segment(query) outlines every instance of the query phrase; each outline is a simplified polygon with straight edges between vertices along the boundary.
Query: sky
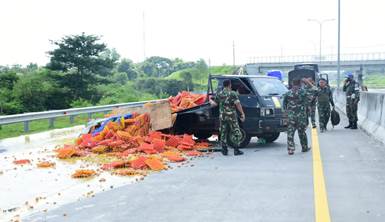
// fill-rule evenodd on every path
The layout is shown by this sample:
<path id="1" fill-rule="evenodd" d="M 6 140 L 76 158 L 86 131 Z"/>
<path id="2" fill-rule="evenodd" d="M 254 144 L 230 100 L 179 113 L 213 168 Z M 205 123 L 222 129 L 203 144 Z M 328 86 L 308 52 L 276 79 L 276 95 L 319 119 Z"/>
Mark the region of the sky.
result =
<path id="1" fill-rule="evenodd" d="M 202 58 L 213 65 L 232 64 L 233 58 L 233 40 L 235 44 L 235 59 L 237 64 L 249 63 L 253 57 L 301 55 L 315 55 L 319 53 L 319 25 L 308 19 L 337 19 L 337 0 L 224 0 L 220 1 L 208 0 L 40 0 L 0 0 L 0 65 L 6 65 L 36 63 L 43 66 L 50 60 L 46 52 L 55 48 L 49 40 L 58 40 L 67 35 L 86 33 L 100 36 L 109 48 L 115 48 L 122 57 L 131 59 L 136 62 L 143 61 L 144 57 L 159 56 L 174 58 L 181 58 L 188 61 L 193 61 Z M 385 0 L 341 0 L 341 53 L 354 53 L 385 52 L 385 12 Z M 322 50 L 323 54 L 333 54 L 337 52 L 337 20 L 323 24 Z M 143 44 L 143 33 L 145 29 L 145 44 Z"/>

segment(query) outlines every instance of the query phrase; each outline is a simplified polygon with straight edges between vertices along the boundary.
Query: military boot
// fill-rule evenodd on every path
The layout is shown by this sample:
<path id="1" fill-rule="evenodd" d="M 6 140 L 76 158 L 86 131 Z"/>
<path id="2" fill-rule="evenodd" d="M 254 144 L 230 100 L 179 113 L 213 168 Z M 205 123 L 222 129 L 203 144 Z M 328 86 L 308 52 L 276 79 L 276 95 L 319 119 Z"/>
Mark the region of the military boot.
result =
<path id="1" fill-rule="evenodd" d="M 346 129 L 348 129 L 352 127 L 352 121 L 349 121 L 349 125 L 344 127 Z"/>
<path id="2" fill-rule="evenodd" d="M 228 149 L 226 144 L 222 144 L 222 150 L 221 151 L 223 155 L 227 156 L 228 154 Z"/>
<path id="3" fill-rule="evenodd" d="M 302 152 L 307 152 L 311 150 L 311 147 L 307 146 L 309 147 L 303 148 L 302 147 Z"/>
<path id="4" fill-rule="evenodd" d="M 237 148 L 234 148 L 234 155 L 243 155 L 244 153 Z"/>
<path id="5" fill-rule="evenodd" d="M 350 129 L 357 129 L 358 127 L 357 126 L 357 122 L 355 121 L 356 122 L 352 122 L 352 127 L 351 125 Z"/>

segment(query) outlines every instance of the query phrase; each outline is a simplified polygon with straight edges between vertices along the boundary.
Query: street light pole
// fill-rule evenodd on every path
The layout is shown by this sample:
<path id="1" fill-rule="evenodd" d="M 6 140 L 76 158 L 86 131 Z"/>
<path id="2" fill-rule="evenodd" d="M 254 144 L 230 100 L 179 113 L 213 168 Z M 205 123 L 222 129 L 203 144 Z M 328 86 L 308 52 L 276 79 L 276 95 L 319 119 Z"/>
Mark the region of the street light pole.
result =
<path id="1" fill-rule="evenodd" d="M 322 60 L 322 27 L 323 23 L 331 21 L 333 21 L 336 19 L 330 19 L 320 20 L 322 21 L 315 19 L 308 19 L 309 22 L 315 22 L 319 24 L 320 31 L 319 32 L 320 35 L 319 40 L 319 60 L 320 64 Z"/>
<path id="2" fill-rule="evenodd" d="M 321 64 L 322 60 L 322 22 L 320 22 L 320 32 L 319 30 L 320 35 L 319 40 L 320 38 L 319 48 L 320 46 L 319 51 L 319 59 Z"/>
<path id="3" fill-rule="evenodd" d="M 235 42 L 233 39 L 233 46 L 232 44 L 233 48 L 233 65 L 235 68 Z"/>
<path id="4" fill-rule="evenodd" d="M 337 61 L 337 89 L 340 89 L 340 0 L 338 0 L 338 44 Z"/>

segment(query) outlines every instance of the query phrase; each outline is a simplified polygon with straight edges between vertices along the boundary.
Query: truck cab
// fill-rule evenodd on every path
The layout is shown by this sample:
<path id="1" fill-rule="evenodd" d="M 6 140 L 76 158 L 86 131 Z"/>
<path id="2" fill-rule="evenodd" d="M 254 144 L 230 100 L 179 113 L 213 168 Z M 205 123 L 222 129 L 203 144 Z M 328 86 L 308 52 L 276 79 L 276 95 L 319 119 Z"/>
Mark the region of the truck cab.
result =
<path id="1" fill-rule="evenodd" d="M 227 79 L 231 80 L 232 90 L 238 92 L 240 101 L 245 113 L 246 118 L 245 122 L 239 122 L 243 136 L 240 147 L 244 147 L 249 144 L 251 137 L 263 138 L 268 142 L 273 142 L 278 138 L 281 132 L 286 131 L 287 127 L 287 116 L 282 110 L 282 96 L 287 90 L 283 83 L 274 77 L 250 75 L 210 75 L 208 81 L 207 100 L 205 104 L 184 111 L 178 112 L 174 127 L 175 133 L 190 133 L 200 139 L 205 139 L 214 134 L 218 134 L 219 126 L 219 107 L 210 107 L 208 99 L 214 97 L 216 93 L 223 89 L 223 81 Z M 231 143 L 232 139 L 230 135 L 229 142 Z"/>

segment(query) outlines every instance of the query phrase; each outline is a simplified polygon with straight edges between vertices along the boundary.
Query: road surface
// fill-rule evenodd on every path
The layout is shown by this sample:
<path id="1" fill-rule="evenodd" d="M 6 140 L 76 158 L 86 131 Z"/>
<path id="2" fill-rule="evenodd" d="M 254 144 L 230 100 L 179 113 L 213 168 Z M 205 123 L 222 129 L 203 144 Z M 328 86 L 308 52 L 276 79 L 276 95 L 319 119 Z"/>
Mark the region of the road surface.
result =
<path id="1" fill-rule="evenodd" d="M 24 218 L 23 221 L 133 221 L 137 222 L 208 221 L 212 222 L 235 221 L 244 221 L 325 222 L 329 221 L 338 222 L 366 221 L 375 222 L 385 222 L 385 147 L 359 130 L 345 130 L 343 121 L 338 127 L 322 134 L 316 132 L 312 136 L 309 128 L 308 137 L 313 139 L 313 152 L 301 153 L 298 146 L 294 156 L 288 156 L 286 150 L 286 134 L 282 134 L 276 142 L 268 145 L 257 145 L 255 139 L 244 152 L 244 156 L 226 156 L 216 153 L 211 156 L 194 160 L 186 166 L 151 175 L 142 181 L 98 194 L 94 197 L 67 204 L 51 211 L 35 213 Z M 321 159 L 315 155 L 319 145 Z M 315 142 L 317 135 L 319 143 Z"/>

